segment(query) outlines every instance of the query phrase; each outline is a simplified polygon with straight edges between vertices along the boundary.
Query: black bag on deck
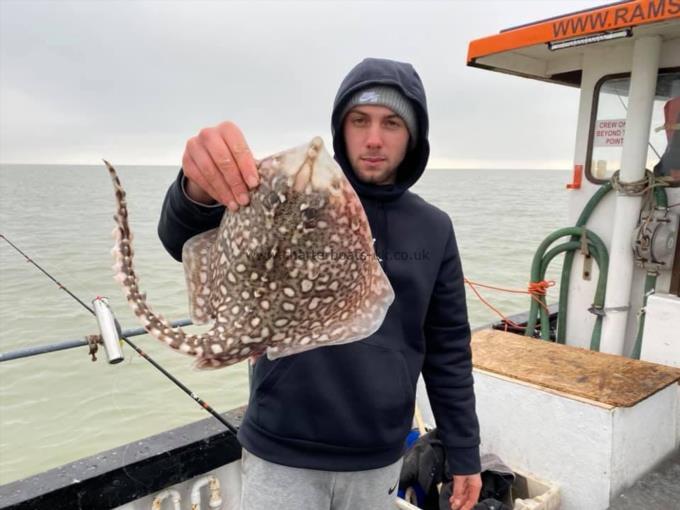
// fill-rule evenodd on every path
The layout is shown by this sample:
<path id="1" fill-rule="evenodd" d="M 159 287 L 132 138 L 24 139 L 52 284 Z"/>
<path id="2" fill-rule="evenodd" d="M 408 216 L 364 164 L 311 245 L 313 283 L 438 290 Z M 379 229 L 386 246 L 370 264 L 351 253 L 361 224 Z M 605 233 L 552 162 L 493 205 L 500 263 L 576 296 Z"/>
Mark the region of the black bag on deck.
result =
<path id="1" fill-rule="evenodd" d="M 409 487 L 419 485 L 425 494 L 425 501 L 421 504 L 422 510 L 446 510 L 450 508 L 448 500 L 452 493 L 452 480 L 446 460 L 445 448 L 434 429 L 418 439 L 405 455 L 400 477 L 399 487 L 404 490 Z M 482 471 L 482 487 L 480 495 L 480 504 L 475 507 L 481 509 L 488 508 L 498 510 L 505 510 L 507 505 L 498 506 L 491 501 L 487 502 L 484 500 L 495 500 L 499 504 L 506 496 L 514 480 L 514 474 L 496 455 L 486 454 L 481 457 Z M 440 494 L 437 487 L 440 483 L 443 483 Z"/>

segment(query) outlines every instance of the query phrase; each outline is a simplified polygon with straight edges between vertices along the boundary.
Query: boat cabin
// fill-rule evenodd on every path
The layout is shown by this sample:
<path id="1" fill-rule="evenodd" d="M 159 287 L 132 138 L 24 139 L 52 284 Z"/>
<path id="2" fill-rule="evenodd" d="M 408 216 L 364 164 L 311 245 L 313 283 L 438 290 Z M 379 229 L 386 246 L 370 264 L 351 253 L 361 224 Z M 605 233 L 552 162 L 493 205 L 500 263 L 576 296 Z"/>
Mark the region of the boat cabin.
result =
<path id="1" fill-rule="evenodd" d="M 564 188 L 569 194 L 569 218 L 565 218 L 565 226 L 582 229 L 565 238 L 581 245 L 566 253 L 561 284 L 557 329 L 551 333 L 562 343 L 680 367 L 680 248 L 678 223 L 680 204 L 680 1 L 636 0 L 612 4 L 511 28 L 469 43 L 467 65 L 580 89 L 572 181 Z M 548 326 L 542 327 L 544 339 L 548 334 Z"/>
<path id="2" fill-rule="evenodd" d="M 537 508 L 590 509 L 664 508 L 676 506 L 680 493 L 676 480 L 665 485 L 680 464 L 680 279 L 680 243 L 678 226 L 680 211 L 680 1 L 634 0 L 603 6 L 511 28 L 469 43 L 467 65 L 580 89 L 572 178 L 563 191 L 569 194 L 569 213 L 563 228 L 546 235 L 531 263 L 531 283 L 542 282 L 548 264 L 563 255 L 558 305 L 549 309 L 544 296 L 535 295 L 522 336 L 500 331 L 508 324 L 475 333 L 472 343 L 476 393 L 483 451 L 494 452 L 516 468 L 528 471 L 559 486 L 559 499 L 544 499 Z"/>

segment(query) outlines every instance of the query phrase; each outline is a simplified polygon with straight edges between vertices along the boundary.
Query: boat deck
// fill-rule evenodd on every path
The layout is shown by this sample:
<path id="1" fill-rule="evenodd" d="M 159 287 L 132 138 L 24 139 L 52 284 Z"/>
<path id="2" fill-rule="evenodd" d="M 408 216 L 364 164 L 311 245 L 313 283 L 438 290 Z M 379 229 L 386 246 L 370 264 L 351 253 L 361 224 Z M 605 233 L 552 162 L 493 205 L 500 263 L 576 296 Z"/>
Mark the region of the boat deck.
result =
<path id="1" fill-rule="evenodd" d="M 628 489 L 623 492 L 610 506 L 610 510 L 637 510 L 641 509 L 654 510 L 666 510 L 676 508 L 680 505 L 680 449 L 677 449 L 674 453 L 654 470 L 638 480 Z"/>

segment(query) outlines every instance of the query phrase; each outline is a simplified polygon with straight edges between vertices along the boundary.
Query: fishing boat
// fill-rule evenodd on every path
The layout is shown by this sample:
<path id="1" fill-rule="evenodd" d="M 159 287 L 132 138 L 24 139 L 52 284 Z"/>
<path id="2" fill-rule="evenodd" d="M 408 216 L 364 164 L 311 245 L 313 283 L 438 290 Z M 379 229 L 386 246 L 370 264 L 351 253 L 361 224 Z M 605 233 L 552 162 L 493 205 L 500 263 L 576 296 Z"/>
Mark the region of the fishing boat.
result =
<path id="1" fill-rule="evenodd" d="M 515 508 L 593 510 L 638 508 L 665 510 L 680 507 L 680 143 L 680 0 L 633 0 L 611 4 L 507 29 L 469 43 L 467 66 L 580 89 L 572 181 L 564 184 L 570 207 L 562 229 L 548 233 L 527 266 L 531 267 L 529 312 L 475 331 L 472 340 L 475 384 L 483 453 L 495 453 L 516 472 L 516 482 L 508 501 Z M 235 436 L 244 407 L 92 456 L 0 487 L 0 509 L 212 509 L 237 510 L 240 503 L 240 446 Z M 548 305 L 544 293 L 546 268 L 557 256 L 564 257 L 558 304 Z M 426 395 L 418 394 L 419 426 L 427 429 L 429 411 Z M 396 502 L 399 508 L 419 508 L 418 496 L 406 493 Z M 105 303 L 99 304 L 101 323 L 107 316 Z"/>

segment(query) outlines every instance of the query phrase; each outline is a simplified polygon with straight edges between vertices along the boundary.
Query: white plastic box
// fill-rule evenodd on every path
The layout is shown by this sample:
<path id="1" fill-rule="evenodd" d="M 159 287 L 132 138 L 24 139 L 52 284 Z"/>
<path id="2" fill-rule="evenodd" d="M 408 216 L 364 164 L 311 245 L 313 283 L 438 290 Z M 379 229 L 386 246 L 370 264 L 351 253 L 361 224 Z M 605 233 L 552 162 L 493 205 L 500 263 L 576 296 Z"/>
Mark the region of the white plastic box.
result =
<path id="1" fill-rule="evenodd" d="M 559 488 L 554 484 L 540 480 L 529 474 L 513 470 L 515 474 L 515 480 L 512 486 L 509 494 L 504 503 L 510 506 L 515 510 L 559 510 L 560 506 L 560 497 Z M 400 498 L 397 498 L 396 507 L 400 510 L 422 510 L 418 507 Z"/>

